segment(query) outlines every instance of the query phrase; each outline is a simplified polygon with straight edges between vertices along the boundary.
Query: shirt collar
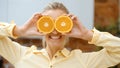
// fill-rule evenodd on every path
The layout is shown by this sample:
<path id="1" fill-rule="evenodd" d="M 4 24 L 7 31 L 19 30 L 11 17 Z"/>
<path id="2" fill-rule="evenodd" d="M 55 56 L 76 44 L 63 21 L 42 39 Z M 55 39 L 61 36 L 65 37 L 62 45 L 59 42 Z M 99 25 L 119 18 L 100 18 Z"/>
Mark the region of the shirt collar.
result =
<path id="1" fill-rule="evenodd" d="M 64 49 L 60 51 L 65 57 L 69 56 L 70 55 L 70 51 L 68 49 L 64 48 Z"/>
<path id="2" fill-rule="evenodd" d="M 62 50 L 58 51 L 60 53 L 64 55 L 65 57 L 69 56 L 70 52 L 68 49 L 64 48 Z M 37 50 L 36 47 L 33 51 L 33 53 L 38 54 L 38 53 L 47 54 L 47 53 L 46 49 Z"/>

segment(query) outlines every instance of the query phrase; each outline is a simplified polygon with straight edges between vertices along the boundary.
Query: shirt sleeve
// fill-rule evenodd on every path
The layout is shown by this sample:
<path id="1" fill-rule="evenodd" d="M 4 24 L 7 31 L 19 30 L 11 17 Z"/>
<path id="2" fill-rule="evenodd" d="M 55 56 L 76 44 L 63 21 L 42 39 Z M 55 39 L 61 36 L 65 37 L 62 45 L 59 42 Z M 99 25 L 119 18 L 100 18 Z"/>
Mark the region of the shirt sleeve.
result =
<path id="1" fill-rule="evenodd" d="M 15 38 L 13 35 L 13 32 L 12 32 L 15 26 L 15 24 L 11 24 L 0 22 L 0 55 L 2 56 L 9 61 L 9 62 L 13 64 L 17 62 L 18 60 L 19 62 L 19 60 L 24 54 L 27 47 L 24 47 L 17 43 L 8 38 L 10 35 L 10 37 L 14 37 Z"/>
<path id="2" fill-rule="evenodd" d="M 93 30 L 94 32 L 93 38 L 91 42 L 88 43 L 93 44 L 95 44 L 97 46 L 102 46 L 103 48 L 103 49 L 97 52 L 88 53 L 84 53 L 82 56 L 83 60 L 86 64 L 86 65 L 91 67 L 92 66 L 96 68 L 97 66 L 97 68 L 102 67 L 100 68 L 105 68 L 116 65 L 116 64 L 120 63 L 120 38 L 114 36 L 107 32 L 101 32 L 95 29 Z"/>

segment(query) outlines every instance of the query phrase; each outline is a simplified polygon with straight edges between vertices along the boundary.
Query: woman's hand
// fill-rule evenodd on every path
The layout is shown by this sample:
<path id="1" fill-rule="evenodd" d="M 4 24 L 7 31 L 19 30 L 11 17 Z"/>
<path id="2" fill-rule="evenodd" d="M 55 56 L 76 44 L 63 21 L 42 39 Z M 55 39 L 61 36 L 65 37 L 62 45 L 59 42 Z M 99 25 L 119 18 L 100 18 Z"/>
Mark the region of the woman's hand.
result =
<path id="1" fill-rule="evenodd" d="M 19 37 L 22 36 L 39 36 L 43 35 L 43 34 L 39 32 L 37 28 L 36 23 L 40 17 L 41 17 L 43 16 L 39 13 L 37 13 L 33 15 L 32 18 L 29 19 L 24 25 L 20 27 L 16 26 L 14 29 L 13 33 L 14 35 Z"/>
<path id="2" fill-rule="evenodd" d="M 93 32 L 92 31 L 87 29 L 86 27 L 85 29 L 85 25 L 84 27 L 80 21 L 79 21 L 77 17 L 71 14 L 66 15 L 68 16 L 72 19 L 73 23 L 73 27 L 71 31 L 70 32 L 66 34 L 66 36 L 78 38 L 85 40 L 90 41 L 92 40 Z"/>

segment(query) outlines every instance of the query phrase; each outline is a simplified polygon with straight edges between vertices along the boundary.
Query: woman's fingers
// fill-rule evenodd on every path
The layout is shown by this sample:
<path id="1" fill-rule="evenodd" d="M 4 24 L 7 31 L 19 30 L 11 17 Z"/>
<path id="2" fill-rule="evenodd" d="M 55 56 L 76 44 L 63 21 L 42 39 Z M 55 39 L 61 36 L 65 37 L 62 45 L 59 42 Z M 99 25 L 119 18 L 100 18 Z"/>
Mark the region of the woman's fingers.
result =
<path id="1" fill-rule="evenodd" d="M 42 14 L 40 13 L 37 13 L 33 14 L 33 16 L 24 24 L 27 25 L 35 25 L 37 21 L 38 21 L 41 16 L 42 18 Z"/>
<path id="2" fill-rule="evenodd" d="M 36 13 L 24 24 L 21 28 L 22 33 L 23 31 L 22 35 L 24 36 L 29 35 L 41 35 L 43 34 L 37 31 L 36 23 L 41 16 L 42 18 L 42 14 L 40 13 Z"/>
<path id="3" fill-rule="evenodd" d="M 42 14 L 38 13 L 36 13 L 33 17 L 33 18 L 36 22 L 41 16 L 42 18 Z"/>

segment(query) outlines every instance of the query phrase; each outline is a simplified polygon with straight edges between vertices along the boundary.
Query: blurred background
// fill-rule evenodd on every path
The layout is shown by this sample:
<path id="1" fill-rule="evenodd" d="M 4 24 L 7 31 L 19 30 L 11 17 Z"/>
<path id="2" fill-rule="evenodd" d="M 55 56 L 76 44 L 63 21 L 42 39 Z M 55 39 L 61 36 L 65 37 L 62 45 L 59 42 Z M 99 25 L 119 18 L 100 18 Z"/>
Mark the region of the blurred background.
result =
<path id="1" fill-rule="evenodd" d="M 105 31 L 109 32 L 114 35 L 118 37 L 120 37 L 120 0 L 75 0 L 77 1 L 69 0 L 35 0 L 4 0 L 0 0 L 0 21 L 7 22 L 11 22 L 11 20 L 14 20 L 16 24 L 20 26 L 24 23 L 36 12 L 41 12 L 46 5 L 51 2 L 57 1 L 58 2 L 62 2 L 68 9 L 71 13 L 75 14 L 88 29 L 91 29 L 95 27 L 97 29 L 101 31 Z M 70 40 L 67 44 L 66 47 L 70 49 L 70 50 L 77 49 L 75 48 L 80 49 L 84 52 L 88 52 L 97 51 L 103 48 L 101 47 L 96 47 L 98 46 L 88 44 L 87 41 L 79 39 L 74 38 L 70 38 Z M 21 45 L 30 47 L 31 45 L 35 45 L 39 48 L 41 49 L 42 47 L 41 40 L 42 42 L 41 38 L 35 37 L 20 37 L 22 38 L 13 39 L 11 38 L 12 40 L 20 43 Z M 14 68 L 9 62 L 2 57 L 0 57 L 0 68 Z M 120 68 L 120 66 L 119 64 L 113 67 L 109 67 L 112 68 Z M 73 42 L 74 40 L 74 44 Z"/>

